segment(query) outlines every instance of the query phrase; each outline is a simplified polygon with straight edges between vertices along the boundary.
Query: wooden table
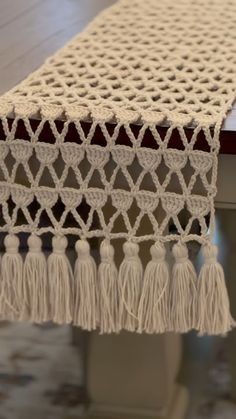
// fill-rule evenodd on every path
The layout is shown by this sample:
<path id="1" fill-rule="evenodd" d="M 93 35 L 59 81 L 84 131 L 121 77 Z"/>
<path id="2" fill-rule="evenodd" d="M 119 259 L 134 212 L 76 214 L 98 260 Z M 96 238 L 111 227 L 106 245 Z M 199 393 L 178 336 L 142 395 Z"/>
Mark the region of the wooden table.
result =
<path id="1" fill-rule="evenodd" d="M 52 54 L 66 43 L 72 37 L 82 30 L 101 10 L 115 3 L 115 0 L 7 0 L 0 0 L 0 94 L 4 93 L 23 79 L 31 72 L 38 68 L 48 56 Z"/>

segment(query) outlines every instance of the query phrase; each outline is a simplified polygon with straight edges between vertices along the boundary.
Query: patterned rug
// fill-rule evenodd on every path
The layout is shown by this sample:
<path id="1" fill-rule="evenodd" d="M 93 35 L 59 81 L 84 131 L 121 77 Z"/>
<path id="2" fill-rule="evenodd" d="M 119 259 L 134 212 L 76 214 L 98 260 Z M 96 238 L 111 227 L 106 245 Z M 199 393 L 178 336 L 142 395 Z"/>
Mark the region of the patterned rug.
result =
<path id="1" fill-rule="evenodd" d="M 71 331 L 68 326 L 58 327 L 51 326 L 44 327 L 22 324 L 1 324 L 0 331 L 0 419 L 74 419 L 81 415 L 83 410 L 81 403 L 85 399 L 80 385 L 81 381 L 81 368 L 78 349 L 71 344 Z"/>

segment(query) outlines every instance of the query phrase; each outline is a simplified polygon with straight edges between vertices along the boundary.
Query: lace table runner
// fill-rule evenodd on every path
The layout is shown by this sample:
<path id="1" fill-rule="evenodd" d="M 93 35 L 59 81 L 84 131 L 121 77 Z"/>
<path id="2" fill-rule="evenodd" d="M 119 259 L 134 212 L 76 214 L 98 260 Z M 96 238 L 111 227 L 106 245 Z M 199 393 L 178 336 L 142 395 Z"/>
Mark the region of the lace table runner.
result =
<path id="1" fill-rule="evenodd" d="M 121 0 L 97 17 L 84 31 L 46 61 L 44 65 L 0 99 L 0 196 L 1 216 L 0 231 L 7 233 L 4 240 L 5 248 L 1 263 L 1 319 L 28 319 L 35 322 L 51 320 L 60 323 L 72 323 L 88 330 L 99 328 L 103 334 L 123 330 L 152 333 L 170 331 L 185 332 L 195 327 L 200 333 L 225 334 L 234 324 L 230 312 L 223 271 L 217 260 L 217 249 L 212 243 L 220 127 L 235 98 L 236 80 L 236 2 L 231 0 Z M 196 241 L 202 245 L 205 260 L 198 276 L 188 256 L 187 243 Z M 66 254 L 67 238 L 70 234 L 78 236 L 75 248 L 78 255 L 73 271 Z M 101 238 L 100 262 L 98 267 L 90 254 L 89 240 L 93 237 Z M 45 233 L 52 233 L 52 251 L 46 261 L 41 239 Z M 139 256 L 139 245 L 144 242 L 150 249 L 150 262 L 144 267 Z M 124 259 L 119 267 L 114 261 L 117 239 L 123 239 Z M 29 233 L 28 242 L 29 250 L 24 260 L 19 250 L 21 232 Z M 166 245 L 172 244 L 173 262 L 171 270 L 166 260 Z M 82 215 L 86 206 L 87 218 Z M 178 149 L 174 144 L 178 137 Z"/>

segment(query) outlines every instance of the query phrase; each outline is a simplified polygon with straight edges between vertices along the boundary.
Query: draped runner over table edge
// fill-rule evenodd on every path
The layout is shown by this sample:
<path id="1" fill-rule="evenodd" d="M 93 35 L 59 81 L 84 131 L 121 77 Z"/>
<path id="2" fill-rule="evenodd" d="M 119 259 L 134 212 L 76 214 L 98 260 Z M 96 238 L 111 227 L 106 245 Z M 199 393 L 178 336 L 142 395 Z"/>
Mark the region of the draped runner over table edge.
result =
<path id="1" fill-rule="evenodd" d="M 0 99 L 1 134 L 0 143 L 0 194 L 1 216 L 0 231 L 7 233 L 4 240 L 6 250 L 1 259 L 0 317 L 8 319 L 27 319 L 37 322 L 52 320 L 59 323 L 72 323 L 89 330 L 99 327 L 102 333 L 118 332 L 122 329 L 151 333 L 170 331 L 185 332 L 195 327 L 201 334 L 226 334 L 233 326 L 222 268 L 217 261 L 217 249 L 212 243 L 220 130 L 222 123 L 236 96 L 236 1 L 206 0 L 122 0 L 102 13 L 84 31 L 46 61 L 44 65 Z M 197 240 L 202 246 L 205 260 L 198 277 L 188 255 L 187 244 Z M 79 236 L 75 246 L 78 256 L 73 270 L 66 256 L 67 234 Z M 101 261 L 98 267 L 91 256 L 88 238 L 99 237 L 103 239 L 100 249 Z M 146 267 L 141 264 L 138 244 L 145 241 L 150 249 L 150 260 Z M 43 254 L 41 236 L 48 232 L 52 233 L 52 251 L 48 258 Z M 27 231 L 29 250 L 24 261 L 19 251 L 19 235 Z M 125 239 L 123 247 L 124 259 L 118 268 L 115 264 L 116 239 Z M 171 272 L 165 259 L 166 245 L 172 241 L 174 262 Z M 80 215 L 83 204 L 88 208 L 87 220 Z M 181 147 L 173 147 L 173 139 L 178 136 Z M 175 235 L 168 230 L 169 223 L 175 224 Z M 75 221 L 69 225 L 68 217 Z M 180 222 L 184 213 L 185 222 Z"/>

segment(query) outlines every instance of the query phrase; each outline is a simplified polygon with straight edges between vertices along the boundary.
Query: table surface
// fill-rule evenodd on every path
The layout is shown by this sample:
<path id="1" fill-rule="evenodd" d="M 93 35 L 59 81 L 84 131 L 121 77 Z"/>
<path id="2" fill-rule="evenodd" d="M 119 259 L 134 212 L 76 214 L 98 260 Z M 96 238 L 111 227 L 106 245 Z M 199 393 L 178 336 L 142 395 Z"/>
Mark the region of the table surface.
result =
<path id="1" fill-rule="evenodd" d="M 4 0 L 0 0 L 0 94 L 5 92 L 16 84 L 41 65 L 48 56 L 52 54 L 61 47 L 73 36 L 84 29 L 87 24 L 103 9 L 115 3 L 116 0 Z M 228 154 L 236 154 L 236 139 L 234 131 L 236 131 L 236 103 L 225 121 L 222 131 L 221 140 L 221 152 Z"/>

